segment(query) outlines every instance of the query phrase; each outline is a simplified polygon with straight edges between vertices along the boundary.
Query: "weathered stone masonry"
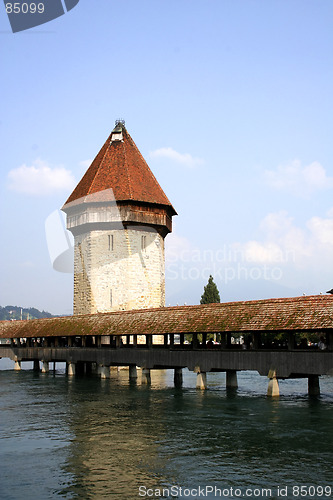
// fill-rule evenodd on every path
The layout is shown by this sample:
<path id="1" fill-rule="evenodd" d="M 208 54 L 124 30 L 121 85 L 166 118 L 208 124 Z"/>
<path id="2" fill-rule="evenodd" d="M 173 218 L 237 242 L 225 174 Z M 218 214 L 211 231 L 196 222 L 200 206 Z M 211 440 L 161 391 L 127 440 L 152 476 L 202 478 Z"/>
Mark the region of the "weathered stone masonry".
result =
<path id="1" fill-rule="evenodd" d="M 150 307 L 162 307 L 165 303 L 164 239 L 160 234 L 152 229 L 136 228 L 129 227 L 125 229 L 105 230 L 96 230 L 75 236 L 74 289 L 74 314 L 81 314 L 145 308 Z"/>

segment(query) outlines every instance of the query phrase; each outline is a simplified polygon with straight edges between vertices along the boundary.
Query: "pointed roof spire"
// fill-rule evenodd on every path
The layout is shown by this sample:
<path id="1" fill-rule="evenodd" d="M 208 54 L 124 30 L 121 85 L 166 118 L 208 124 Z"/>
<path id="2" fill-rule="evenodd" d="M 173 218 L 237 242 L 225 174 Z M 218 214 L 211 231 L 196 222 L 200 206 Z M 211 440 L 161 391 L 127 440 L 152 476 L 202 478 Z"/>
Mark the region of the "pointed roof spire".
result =
<path id="1" fill-rule="evenodd" d="M 115 126 L 108 138 L 88 169 L 64 205 L 89 195 L 103 191 L 103 190 L 112 189 L 116 201 L 129 201 L 162 205 L 167 206 L 170 210 L 172 215 L 177 215 L 175 210 L 160 186 L 152 172 L 126 129 L 124 120 L 119 119 L 115 122 Z"/>

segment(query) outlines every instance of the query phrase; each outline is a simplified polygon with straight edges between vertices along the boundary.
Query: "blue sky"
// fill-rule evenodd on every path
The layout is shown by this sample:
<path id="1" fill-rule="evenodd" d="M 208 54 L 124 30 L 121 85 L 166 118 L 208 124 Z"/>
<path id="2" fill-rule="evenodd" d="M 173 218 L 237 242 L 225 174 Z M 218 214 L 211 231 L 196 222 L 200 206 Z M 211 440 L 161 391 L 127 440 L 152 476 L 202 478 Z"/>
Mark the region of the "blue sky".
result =
<path id="1" fill-rule="evenodd" d="M 0 110 L 1 192 L 1 278 L 0 305 L 34 306 L 60 315 L 72 312 L 72 274 L 58 273 L 52 268 L 45 236 L 45 221 L 50 214 L 61 207 L 112 129 L 116 118 L 125 118 L 127 128 L 179 215 L 175 217 L 173 234 L 167 237 L 167 304 L 198 303 L 209 274 L 213 274 L 223 301 L 321 293 L 333 287 L 333 153 L 331 136 L 333 127 L 333 1 L 195 0 L 97 1 L 82 0 L 67 14 L 38 28 L 12 34 L 4 7 L 0 10 L 1 106 Z"/>

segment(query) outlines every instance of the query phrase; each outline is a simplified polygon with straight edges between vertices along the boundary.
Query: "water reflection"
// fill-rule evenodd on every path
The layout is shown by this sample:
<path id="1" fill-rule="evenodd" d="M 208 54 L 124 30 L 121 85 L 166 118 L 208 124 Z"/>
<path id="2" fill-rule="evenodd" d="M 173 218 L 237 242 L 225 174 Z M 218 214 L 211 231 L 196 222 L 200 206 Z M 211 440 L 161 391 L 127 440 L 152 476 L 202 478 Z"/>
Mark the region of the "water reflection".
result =
<path id="1" fill-rule="evenodd" d="M 101 380 L 96 377 L 68 378 L 61 373 L 42 375 L 31 372 L 2 371 L 0 390 L 0 424 L 2 476 L 0 487 L 0 498 L 33 498 L 138 499 L 139 485 L 153 488 L 174 485 L 192 488 L 199 485 L 216 485 L 220 487 L 273 487 L 277 485 L 308 484 L 331 484 L 333 480 L 332 426 L 333 422 L 332 379 L 327 378 L 322 381 L 323 396 L 314 400 L 299 390 L 298 381 L 288 381 L 288 396 L 273 400 L 266 397 L 267 380 L 261 380 L 256 374 L 246 373 L 239 375 L 239 391 L 226 391 L 224 374 L 209 374 L 209 391 L 195 390 L 195 375 L 184 371 L 184 389 L 174 389 L 172 372 L 152 372 L 152 387 L 129 384 L 127 372 L 114 373 L 110 380 Z"/>
<path id="2" fill-rule="evenodd" d="M 97 380 L 89 381 L 96 389 L 85 387 L 89 395 L 94 392 L 94 398 L 83 401 L 81 384 L 87 384 L 84 380 L 75 382 L 75 390 L 71 392 L 71 406 L 75 409 L 79 400 L 80 414 L 71 416 L 71 428 L 76 436 L 67 470 L 75 471 L 79 490 L 83 490 L 86 495 L 100 496 L 106 493 L 123 498 L 138 498 L 138 486 L 157 487 L 174 484 L 191 487 L 199 482 L 204 485 L 216 483 L 220 486 L 241 486 L 254 484 L 258 487 L 267 487 L 267 481 L 272 485 L 282 481 L 290 483 L 300 482 L 300 475 L 316 484 L 319 475 L 327 483 L 333 479 L 331 470 L 332 460 L 330 427 L 333 416 L 332 409 L 316 401 L 307 400 L 306 405 L 290 404 L 289 400 L 272 400 L 262 396 L 246 398 L 239 398 L 236 391 L 217 390 L 204 392 L 193 389 L 176 389 L 165 386 L 166 380 L 155 381 L 155 387 L 129 386 L 126 379 L 112 379 L 101 385 Z"/>
<path id="3" fill-rule="evenodd" d="M 70 383 L 68 393 L 71 408 L 70 427 L 75 437 L 71 444 L 70 458 L 63 469 L 75 474 L 75 483 L 68 489 L 64 490 L 62 494 L 70 492 L 78 493 L 85 498 L 107 498 L 111 496 L 118 498 L 138 498 L 138 485 L 143 484 L 153 488 L 164 482 L 163 472 L 165 465 L 165 459 L 159 456 L 159 441 L 165 433 L 164 422 L 161 416 L 161 399 L 154 397 L 154 392 L 145 386 L 129 384 L 127 380 L 128 374 L 123 373 L 108 380 L 89 378 L 76 379 L 74 384 Z M 165 376 L 161 374 L 162 381 Z"/>

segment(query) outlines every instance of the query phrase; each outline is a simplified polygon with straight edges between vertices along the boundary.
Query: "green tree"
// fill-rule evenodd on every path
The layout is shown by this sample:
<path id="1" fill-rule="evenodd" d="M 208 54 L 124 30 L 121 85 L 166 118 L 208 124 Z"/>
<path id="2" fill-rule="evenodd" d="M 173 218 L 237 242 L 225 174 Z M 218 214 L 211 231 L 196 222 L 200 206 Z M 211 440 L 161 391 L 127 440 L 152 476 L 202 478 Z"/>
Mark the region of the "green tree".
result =
<path id="1" fill-rule="evenodd" d="M 216 285 L 213 280 L 213 278 L 210 274 L 207 285 L 204 288 L 204 292 L 202 296 L 201 297 L 200 304 L 216 303 L 220 303 L 220 297 L 218 289 Z"/>

